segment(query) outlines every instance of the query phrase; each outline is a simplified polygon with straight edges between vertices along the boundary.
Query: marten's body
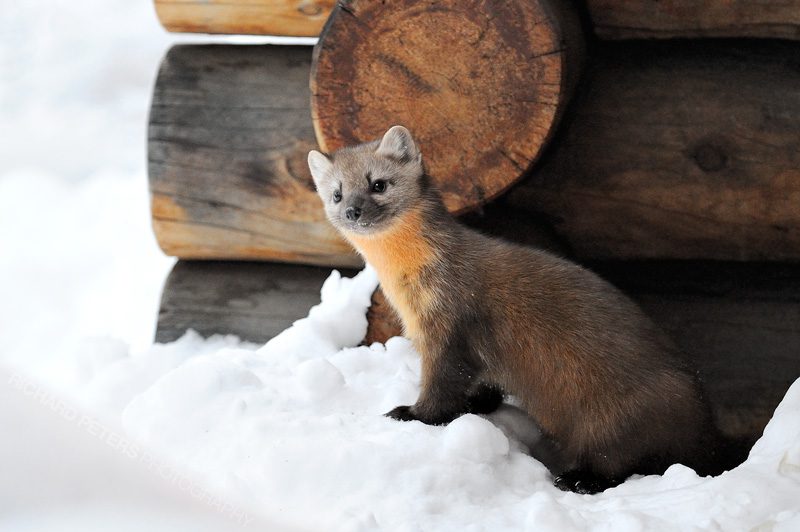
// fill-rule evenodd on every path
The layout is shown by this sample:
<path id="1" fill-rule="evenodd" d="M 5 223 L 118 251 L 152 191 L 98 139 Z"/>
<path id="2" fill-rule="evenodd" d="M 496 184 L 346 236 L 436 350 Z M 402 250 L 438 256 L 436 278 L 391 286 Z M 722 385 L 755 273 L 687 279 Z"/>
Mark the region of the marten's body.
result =
<path id="1" fill-rule="evenodd" d="M 377 271 L 381 286 L 401 318 L 405 330 L 422 356 L 421 394 L 415 405 L 398 407 L 387 415 L 400 419 L 441 425 L 468 411 L 485 412 L 500 403 L 502 392 L 514 395 L 547 437 L 536 455 L 551 469 L 560 488 L 596 492 L 621 481 L 632 473 L 658 473 L 674 462 L 702 469 L 715 434 L 696 377 L 670 340 L 622 293 L 586 269 L 545 252 L 486 237 L 457 223 L 447 212 L 423 169 L 418 151 L 406 129 L 395 126 L 380 141 L 336 152 L 332 161 L 315 151 L 308 158 L 330 220 Z"/>

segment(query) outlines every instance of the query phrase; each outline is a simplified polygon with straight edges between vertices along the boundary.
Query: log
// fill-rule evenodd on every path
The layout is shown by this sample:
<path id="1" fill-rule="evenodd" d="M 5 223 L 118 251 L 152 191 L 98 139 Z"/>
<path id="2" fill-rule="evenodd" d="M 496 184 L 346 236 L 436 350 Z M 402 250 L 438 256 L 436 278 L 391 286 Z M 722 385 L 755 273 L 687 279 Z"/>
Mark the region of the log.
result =
<path id="1" fill-rule="evenodd" d="M 629 293 L 660 326 L 664 327 L 699 366 L 717 420 L 723 430 L 731 436 L 754 437 L 760 434 L 789 385 L 800 376 L 800 272 L 796 265 L 741 263 L 649 261 L 591 263 L 591 267 Z M 319 302 L 319 289 L 330 270 L 320 268 L 259 263 L 208 261 L 178 261 L 164 288 L 156 338 L 160 343 L 177 339 L 190 327 L 207 336 L 214 334 L 234 334 L 252 342 L 263 343 L 299 318 L 306 316 L 310 307 Z M 390 335 L 392 324 L 378 321 L 386 313 L 375 313 L 370 309 L 370 330 Z"/>
<path id="2" fill-rule="evenodd" d="M 762 0 L 755 2 L 748 0 L 587 0 L 586 4 L 596 35 L 602 39 L 625 39 L 717 37 L 750 37 L 796 39 L 800 38 L 800 0 Z M 299 36 L 317 37 L 336 2 L 328 0 L 155 0 L 156 13 L 162 25 L 170 32 Z"/>
<path id="3" fill-rule="evenodd" d="M 595 32 L 602 39 L 682 38 L 703 37 L 750 37 L 800 39 L 800 0 L 762 0 L 755 2 L 751 0 L 671 0 L 667 1 L 651 0 L 587 0 L 586 4 L 592 20 Z"/>
<path id="4" fill-rule="evenodd" d="M 576 97 L 553 145 L 531 176 L 507 195 L 509 204 L 550 222 L 579 258 L 611 259 L 660 258 L 738 260 L 800 260 L 800 43 L 775 41 L 755 42 L 687 41 L 602 45 L 587 72 L 584 87 Z"/>
<path id="5" fill-rule="evenodd" d="M 726 260 L 797 260 L 800 256 L 800 177 L 800 71 L 795 67 L 800 57 L 796 43 L 689 42 L 646 44 L 607 44 L 598 48 L 585 82 L 551 148 L 532 174 L 503 197 L 514 212 L 506 224 L 520 224 L 526 219 L 549 222 L 579 258 L 702 258 Z M 311 128 L 306 76 L 311 54 L 306 48 L 259 46 L 178 46 L 167 55 L 157 81 L 151 115 L 149 154 L 154 226 L 159 243 L 168 254 L 186 258 L 233 258 L 288 261 L 353 267 L 360 262 L 327 223 L 305 163 L 306 151 L 316 145 Z"/>
<path id="6" fill-rule="evenodd" d="M 391 125 L 402 124 L 410 128 L 423 147 L 429 172 L 442 191 L 445 203 L 452 212 L 463 213 L 496 197 L 521 178 L 528 166 L 536 160 L 554 131 L 582 67 L 583 41 L 577 15 L 571 5 L 557 0 L 467 1 L 447 0 L 430 4 L 407 0 L 388 3 L 365 0 L 347 0 L 336 5 L 315 49 L 311 82 L 313 119 L 317 139 L 323 150 L 329 152 L 347 145 L 376 139 Z"/>
<path id="7" fill-rule="evenodd" d="M 181 32 L 221 34 L 241 34 L 314 37 L 318 36 L 334 4 L 334 0 L 155 0 L 155 9 L 160 22 L 170 32 Z"/>
<path id="8" fill-rule="evenodd" d="M 353 267 L 362 263 L 327 221 L 306 163 L 307 151 L 316 148 L 310 116 L 308 82 L 311 54 L 309 47 L 280 46 L 175 46 L 167 53 L 159 71 L 152 102 L 148 139 L 149 178 L 154 232 L 163 252 L 183 258 L 217 258 L 260 259 Z"/>
<path id="9" fill-rule="evenodd" d="M 175 341 L 191 328 L 205 337 L 217 334 L 237 336 L 246 341 L 263 343 L 287 328 L 296 320 L 308 315 L 310 308 L 320 302 L 320 288 L 331 272 L 329 268 L 256 262 L 194 261 L 181 260 L 176 263 L 168 277 L 162 294 L 155 340 L 161 343 Z M 343 275 L 352 276 L 357 272 L 352 270 L 342 270 Z"/>

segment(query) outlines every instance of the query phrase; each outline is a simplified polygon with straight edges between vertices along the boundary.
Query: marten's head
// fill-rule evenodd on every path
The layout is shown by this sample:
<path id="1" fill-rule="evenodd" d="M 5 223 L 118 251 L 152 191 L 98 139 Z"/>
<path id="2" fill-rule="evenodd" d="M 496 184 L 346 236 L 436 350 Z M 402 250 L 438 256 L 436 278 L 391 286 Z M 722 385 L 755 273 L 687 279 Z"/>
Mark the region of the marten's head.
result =
<path id="1" fill-rule="evenodd" d="M 421 154 L 408 130 L 401 126 L 394 126 L 387 131 L 381 140 L 341 149 L 329 156 L 313 150 L 308 154 L 308 163 L 318 192 L 324 203 L 327 216 L 333 225 L 341 231 L 362 235 L 373 234 L 389 228 L 399 217 L 419 203 L 424 172 Z"/>

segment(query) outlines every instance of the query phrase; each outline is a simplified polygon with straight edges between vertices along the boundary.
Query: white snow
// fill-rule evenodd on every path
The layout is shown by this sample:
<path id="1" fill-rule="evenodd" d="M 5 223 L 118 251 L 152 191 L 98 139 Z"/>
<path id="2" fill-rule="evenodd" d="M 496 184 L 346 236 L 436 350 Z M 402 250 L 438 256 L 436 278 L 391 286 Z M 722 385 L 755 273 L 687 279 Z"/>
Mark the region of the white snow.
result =
<path id="1" fill-rule="evenodd" d="M 612 530 L 800 530 L 800 382 L 795 382 L 745 464 L 717 478 L 701 479 L 686 467 L 674 466 L 662 477 L 637 478 L 598 496 L 580 496 L 555 490 L 544 467 L 520 450 L 531 429 L 514 422 L 513 411 L 506 410 L 489 419 L 465 415 L 444 428 L 396 422 L 381 414 L 417 398 L 420 361 L 409 342 L 397 337 L 384 345 L 358 346 L 366 328 L 365 312 L 376 278 L 369 269 L 350 280 L 333 273 L 322 290 L 321 303 L 308 316 L 263 347 L 220 337 L 204 340 L 192 332 L 172 344 L 151 344 L 160 288 L 173 261 L 159 253 L 150 230 L 145 167 L 145 124 L 152 83 L 161 56 L 173 41 L 203 41 L 207 38 L 167 36 L 156 23 L 150 0 L 86 0 L 82 2 L 30 0 L 4 3 L 0 27 L 0 361 L 56 385 L 88 408 L 123 426 L 130 437 L 166 455 L 197 478 L 256 512 L 311 530 Z M 44 508 L 33 528 L 68 529 L 65 514 L 108 530 L 109 509 L 88 507 Z M 16 530 L 23 526 L 0 517 L 0 529 Z"/>
<path id="2" fill-rule="evenodd" d="M 91 336 L 115 339 L 140 347 L 151 343 L 161 287 L 173 260 L 160 253 L 151 231 L 146 171 L 146 123 L 152 88 L 161 58 L 173 42 L 228 42 L 259 43 L 275 41 L 307 43 L 314 40 L 284 38 L 168 35 L 156 20 L 152 0 L 29 0 L 3 2 L 0 19 L 0 266 L 0 361 L 24 367 L 61 386 L 64 379 L 60 353 L 76 349 L 78 340 Z"/>
<path id="3" fill-rule="evenodd" d="M 122 420 L 125 430 L 148 446 L 160 449 L 215 487 L 233 493 L 250 508 L 258 508 L 300 527 L 331 530 L 608 530 L 612 531 L 667 530 L 791 530 L 800 525 L 800 382 L 794 384 L 746 464 L 717 478 L 701 478 L 684 466 L 672 466 L 664 476 L 637 477 L 603 494 L 586 497 L 554 489 L 544 466 L 522 452 L 518 442 L 487 419 L 467 414 L 445 427 L 429 427 L 418 422 L 402 423 L 381 416 L 396 405 L 413 403 L 418 393 L 420 362 L 409 342 L 398 337 L 382 345 L 356 347 L 366 330 L 364 315 L 377 279 L 370 269 L 349 280 L 334 272 L 323 287 L 321 302 L 308 316 L 262 347 L 242 347 L 222 337 L 203 342 L 194 332 L 174 343 L 137 351 L 97 369 L 84 386 L 86 402 Z M 99 359 L 90 349 L 84 355 Z"/>

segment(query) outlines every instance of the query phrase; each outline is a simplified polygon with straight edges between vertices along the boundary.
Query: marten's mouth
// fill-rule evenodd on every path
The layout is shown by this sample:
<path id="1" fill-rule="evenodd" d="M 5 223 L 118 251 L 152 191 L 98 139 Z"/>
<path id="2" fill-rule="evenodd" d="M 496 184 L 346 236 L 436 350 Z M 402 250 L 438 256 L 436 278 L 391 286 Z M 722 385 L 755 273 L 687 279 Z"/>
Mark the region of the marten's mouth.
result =
<path id="1" fill-rule="evenodd" d="M 348 220 L 343 216 L 338 217 L 334 224 L 343 230 L 353 233 L 360 234 L 369 234 L 381 231 L 387 227 L 387 223 L 391 223 L 393 217 L 381 212 L 370 212 L 364 214 L 356 220 Z"/>
<path id="2" fill-rule="evenodd" d="M 365 220 L 349 221 L 344 227 L 348 232 L 359 234 L 368 234 L 380 231 L 382 225 L 379 220 Z"/>

